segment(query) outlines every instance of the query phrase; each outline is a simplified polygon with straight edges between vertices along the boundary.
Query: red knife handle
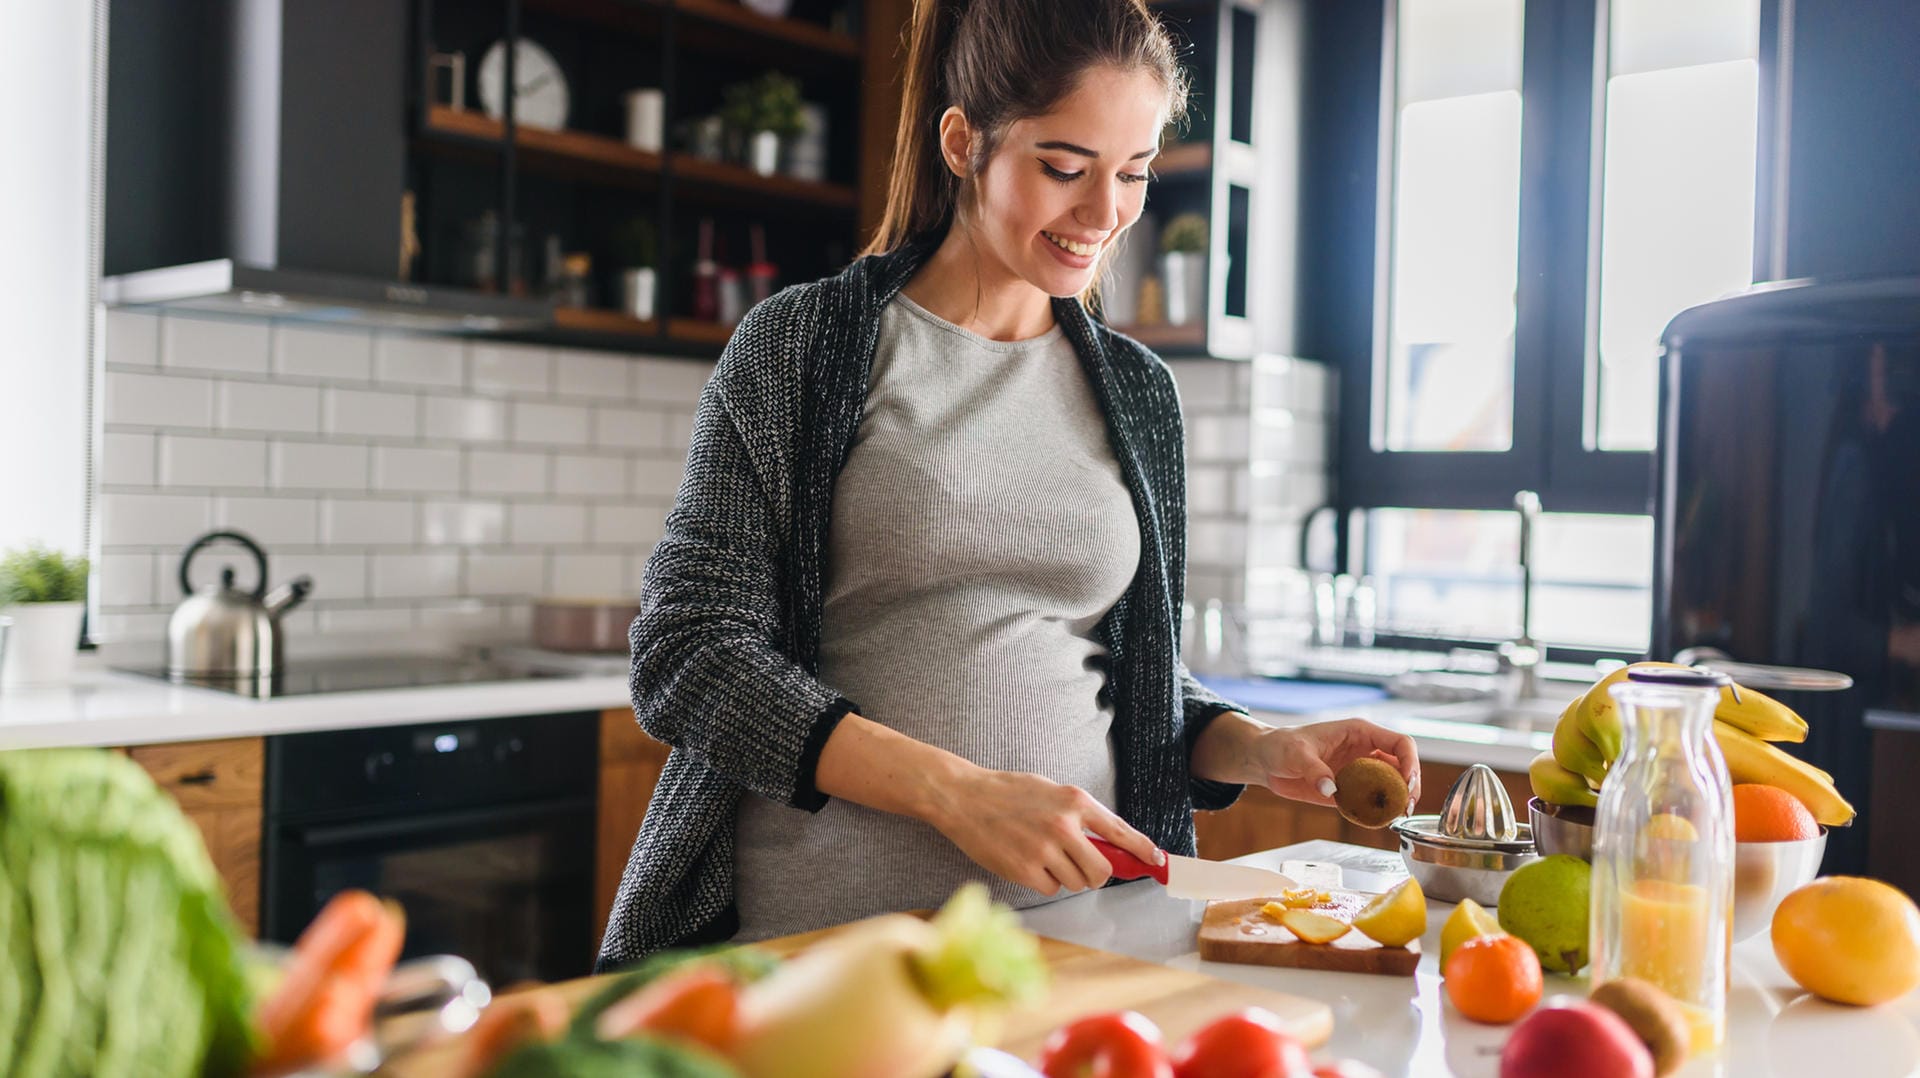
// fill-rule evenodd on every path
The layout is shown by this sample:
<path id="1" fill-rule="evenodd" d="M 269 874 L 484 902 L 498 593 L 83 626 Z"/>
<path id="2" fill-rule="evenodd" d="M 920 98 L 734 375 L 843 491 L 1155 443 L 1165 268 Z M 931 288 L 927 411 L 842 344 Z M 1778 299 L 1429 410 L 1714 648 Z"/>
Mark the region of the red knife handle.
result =
<path id="1" fill-rule="evenodd" d="M 1167 884 L 1168 872 L 1166 864 L 1154 865 L 1148 864 L 1129 852 L 1100 837 L 1089 835 L 1088 839 L 1094 846 L 1111 864 L 1114 878 L 1126 880 L 1147 877 L 1152 878 L 1163 885 Z"/>

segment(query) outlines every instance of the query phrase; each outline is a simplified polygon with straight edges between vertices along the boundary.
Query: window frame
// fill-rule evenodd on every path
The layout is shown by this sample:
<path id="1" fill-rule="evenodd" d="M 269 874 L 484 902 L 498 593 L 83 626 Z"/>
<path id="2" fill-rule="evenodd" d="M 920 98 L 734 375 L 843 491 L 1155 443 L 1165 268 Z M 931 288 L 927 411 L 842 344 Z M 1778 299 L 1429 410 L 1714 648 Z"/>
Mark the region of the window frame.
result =
<path id="1" fill-rule="evenodd" d="M 1394 182 L 1398 163 L 1397 25 L 1399 0 L 1381 0 L 1377 116 L 1369 338 L 1345 349 L 1335 484 L 1339 520 L 1362 508 L 1508 510 L 1518 489 L 1536 490 L 1548 511 L 1646 515 L 1652 512 L 1654 452 L 1601 451 L 1586 444 L 1597 393 L 1599 253 L 1610 13 L 1609 0 L 1532 0 L 1524 8 L 1520 188 L 1511 446 L 1503 452 L 1392 451 L 1374 448 L 1374 431 L 1385 410 L 1381 381 L 1390 340 Z M 1754 275 L 1763 281 L 1779 263 L 1775 249 L 1781 89 L 1787 77 L 1781 38 L 1782 14 L 1790 21 L 1793 0 L 1760 0 L 1758 132 L 1755 170 Z M 1342 527 L 1339 562 L 1348 565 L 1348 543 Z"/>

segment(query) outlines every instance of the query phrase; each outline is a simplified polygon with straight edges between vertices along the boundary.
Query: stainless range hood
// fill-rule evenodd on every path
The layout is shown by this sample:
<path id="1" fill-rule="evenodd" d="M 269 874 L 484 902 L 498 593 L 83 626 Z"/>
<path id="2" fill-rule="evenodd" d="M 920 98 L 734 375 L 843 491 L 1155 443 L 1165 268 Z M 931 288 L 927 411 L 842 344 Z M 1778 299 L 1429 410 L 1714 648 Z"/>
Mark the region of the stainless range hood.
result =
<path id="1" fill-rule="evenodd" d="M 110 0 L 103 300 L 108 304 L 456 333 L 531 332 L 554 326 L 550 301 L 400 279 L 415 275 L 402 207 L 410 187 L 427 186 L 422 203 L 433 197 L 431 179 L 409 174 L 410 5 L 384 0 Z M 418 225 L 429 241 L 445 240 L 447 223 L 423 218 Z"/>
<path id="2" fill-rule="evenodd" d="M 364 327 L 394 328 L 424 332 L 469 334 L 531 331 L 553 326 L 552 304 L 461 289 L 386 281 L 343 274 L 264 268 L 225 258 L 122 274 L 103 280 L 101 295 L 108 307 L 152 306 L 173 310 L 266 317 Z"/>

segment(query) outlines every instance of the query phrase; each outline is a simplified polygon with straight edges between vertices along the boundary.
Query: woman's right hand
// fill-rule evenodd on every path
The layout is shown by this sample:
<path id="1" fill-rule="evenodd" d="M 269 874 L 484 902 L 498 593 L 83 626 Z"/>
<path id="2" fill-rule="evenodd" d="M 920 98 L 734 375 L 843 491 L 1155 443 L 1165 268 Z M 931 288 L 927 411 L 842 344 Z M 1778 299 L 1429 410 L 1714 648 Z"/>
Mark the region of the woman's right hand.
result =
<path id="1" fill-rule="evenodd" d="M 1104 838 L 1150 864 L 1160 864 L 1161 855 L 1154 843 L 1081 788 L 1056 783 L 1039 775 L 972 767 L 948 786 L 939 809 L 927 820 L 974 861 L 999 877 L 1049 896 L 1062 890 L 1083 890 L 1101 887 L 1111 876 L 1111 866 L 1086 837 L 1088 833 Z"/>

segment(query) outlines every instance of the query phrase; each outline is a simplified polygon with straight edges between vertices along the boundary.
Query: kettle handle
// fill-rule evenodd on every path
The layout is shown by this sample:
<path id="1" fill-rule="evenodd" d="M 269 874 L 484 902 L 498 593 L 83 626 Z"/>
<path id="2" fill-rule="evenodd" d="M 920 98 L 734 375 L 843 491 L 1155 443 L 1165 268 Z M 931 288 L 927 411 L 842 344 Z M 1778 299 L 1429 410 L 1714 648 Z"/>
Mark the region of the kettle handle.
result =
<path id="1" fill-rule="evenodd" d="M 179 581 L 184 595 L 190 596 L 194 593 L 189 574 L 190 566 L 194 558 L 203 548 L 221 540 L 230 540 L 247 549 L 252 555 L 257 568 L 257 578 L 255 587 L 251 593 L 256 601 L 263 600 L 268 580 L 267 557 L 258 544 L 245 534 L 235 531 L 215 531 L 202 536 L 189 545 L 183 553 L 179 569 Z"/>

